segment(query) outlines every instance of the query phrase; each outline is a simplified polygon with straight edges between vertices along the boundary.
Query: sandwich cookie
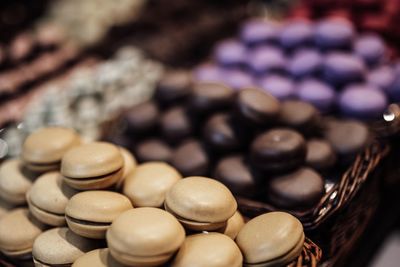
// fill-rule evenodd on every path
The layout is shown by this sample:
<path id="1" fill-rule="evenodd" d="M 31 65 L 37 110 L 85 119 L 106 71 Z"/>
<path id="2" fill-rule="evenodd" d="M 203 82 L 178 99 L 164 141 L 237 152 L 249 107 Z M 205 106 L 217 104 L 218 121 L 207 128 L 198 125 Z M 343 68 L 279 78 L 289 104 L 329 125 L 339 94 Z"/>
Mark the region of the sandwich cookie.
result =
<path id="1" fill-rule="evenodd" d="M 25 166 L 29 169 L 36 172 L 44 172 L 58 169 L 62 158 L 66 151 L 67 151 L 71 148 L 80 144 L 80 139 L 77 133 L 71 129 L 59 127 L 47 127 L 39 130 L 29 135 L 25 141 L 22 148 L 22 154 L 21 156 Z"/>
<path id="2" fill-rule="evenodd" d="M 99 249 L 93 250 L 83 255 L 76 260 L 72 266 L 73 267 L 86 267 L 90 266 L 99 267 L 129 267 L 129 266 L 118 263 L 112 256 L 108 248 L 103 248 L 105 249 Z"/>
<path id="3" fill-rule="evenodd" d="M 65 182 L 73 188 L 82 190 L 107 188 L 117 183 L 123 174 L 124 159 L 119 148 L 109 143 L 101 142 L 94 142 L 92 143 L 82 145 L 69 150 L 62 159 L 61 170 Z"/>
<path id="4" fill-rule="evenodd" d="M 181 246 L 185 238 L 185 230 L 173 215 L 163 210 L 155 208 L 136 208 L 125 212 L 115 219 L 108 230 L 106 237 L 108 246 L 112 256 L 119 262 L 131 266 L 158 266 L 163 264 L 169 260 Z"/>
<path id="5" fill-rule="evenodd" d="M 217 231 L 226 235 L 232 239 L 234 240 L 238 234 L 245 224 L 245 221 L 243 217 L 239 211 L 236 211 L 234 215 L 229 219 L 228 220 L 226 226 L 222 228 L 217 230 Z"/>
<path id="6" fill-rule="evenodd" d="M 0 218 L 1 218 L 7 214 L 7 213 L 13 209 L 13 205 L 5 201 L 4 199 L 0 198 Z"/>
<path id="7" fill-rule="evenodd" d="M 204 177 L 188 177 L 177 182 L 167 193 L 165 203 L 165 209 L 171 213 L 188 229 L 199 231 L 204 231 L 215 230 L 224 227 L 226 224 L 228 219 L 233 216 L 237 209 L 237 204 L 235 198 L 226 186 L 215 180 Z"/>
<path id="8" fill-rule="evenodd" d="M 31 214 L 43 223 L 54 226 L 63 226 L 65 223 L 65 208 L 68 201 L 77 191 L 68 186 L 62 179 L 60 172 L 50 172 L 40 176 L 34 183 L 30 190 L 27 193 L 26 197 Z"/>
<path id="9" fill-rule="evenodd" d="M 69 227 L 72 231 L 81 236 L 91 238 L 100 239 L 105 238 L 105 234 L 114 219 L 125 211 L 133 208 L 131 203 L 127 197 L 119 193 L 108 191 L 102 191 L 89 191 L 81 192 L 73 196 L 68 202 L 65 209 L 66 220 Z"/>
<path id="10" fill-rule="evenodd" d="M 121 179 L 117 182 L 116 188 L 120 189 L 122 186 L 126 178 L 132 173 L 133 173 L 136 168 L 137 164 L 137 162 L 135 158 L 132 154 L 131 152 L 130 152 L 126 149 L 122 147 L 120 147 L 120 151 L 123 158 L 124 164 L 123 171 Z"/>

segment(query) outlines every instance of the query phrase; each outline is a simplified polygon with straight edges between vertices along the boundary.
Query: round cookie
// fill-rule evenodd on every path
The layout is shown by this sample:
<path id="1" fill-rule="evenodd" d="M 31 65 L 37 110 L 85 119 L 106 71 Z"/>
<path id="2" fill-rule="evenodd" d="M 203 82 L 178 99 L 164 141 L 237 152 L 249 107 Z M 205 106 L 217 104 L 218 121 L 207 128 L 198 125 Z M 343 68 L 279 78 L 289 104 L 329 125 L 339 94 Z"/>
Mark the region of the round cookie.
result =
<path id="1" fill-rule="evenodd" d="M 250 87 L 254 86 L 255 82 L 251 74 L 246 71 L 235 69 L 225 69 L 221 71 L 221 77 L 223 82 L 234 89 L 237 90 L 248 87 Z"/>
<path id="2" fill-rule="evenodd" d="M 337 18 L 328 18 L 321 21 L 316 25 L 315 30 L 314 36 L 316 45 L 322 50 L 345 49 L 350 49 L 353 39 L 354 39 L 355 31 L 352 25 L 348 20 L 341 18 L 335 17 Z"/>
<path id="3" fill-rule="evenodd" d="M 192 124 L 183 107 L 174 107 L 168 110 L 167 110 L 161 115 L 160 122 L 160 126 L 162 135 L 164 136 L 166 140 L 172 143 L 177 143 L 184 139 L 188 137 L 192 134 L 193 130 Z"/>
<path id="4" fill-rule="evenodd" d="M 321 112 L 326 113 L 330 112 L 335 106 L 336 102 L 336 93 L 334 89 L 328 84 L 316 79 L 305 79 L 298 84 L 296 94 L 299 99 L 303 101 L 307 102 L 311 104 Z"/>
<path id="5" fill-rule="evenodd" d="M 285 71 L 286 58 L 282 50 L 276 47 L 272 46 L 262 46 L 252 50 L 247 57 L 247 64 L 254 74 L 257 75 L 276 73 L 281 73 Z"/>
<path id="6" fill-rule="evenodd" d="M 164 141 L 160 139 L 149 139 L 143 141 L 136 145 L 135 152 L 135 154 L 140 162 L 155 161 L 159 161 L 170 162 L 173 152 L 171 148 Z"/>
<path id="7" fill-rule="evenodd" d="M 178 181 L 179 181 L 182 177 L 174 167 L 162 162 L 148 162 L 139 165 L 134 172 L 127 179 L 124 185 L 123 192 L 131 201 L 135 207 L 162 207 L 165 199 L 166 192 Z"/>
<path id="8" fill-rule="evenodd" d="M 222 233 L 228 236 L 234 240 L 238 234 L 245 224 L 245 221 L 243 217 L 240 213 L 239 211 L 236 211 L 234 215 L 229 219 L 228 220 L 226 226 L 220 229 L 218 229 L 218 232 Z"/>
<path id="9" fill-rule="evenodd" d="M 113 222 L 106 235 L 108 245 L 111 255 L 119 262 L 131 266 L 158 266 L 163 264 L 169 260 L 184 242 L 185 237 L 185 233 L 184 229 L 174 217 L 169 213 L 163 210 L 155 208 L 136 208 L 123 213 L 117 218 Z"/>
<path id="10" fill-rule="evenodd" d="M 283 27 L 280 33 L 279 39 L 281 46 L 290 51 L 297 48 L 302 47 L 311 46 L 313 39 L 313 29 L 312 25 L 309 21 L 301 19 L 292 19 L 287 23 Z"/>
<path id="11" fill-rule="evenodd" d="M 86 267 L 90 266 L 99 267 L 129 267 L 129 266 L 118 263 L 112 256 L 108 248 L 103 248 L 105 249 L 99 249 L 93 250 L 81 256 L 73 263 L 72 267 Z"/>
<path id="12" fill-rule="evenodd" d="M 236 211 L 237 207 L 236 201 L 229 189 L 219 182 L 210 178 L 202 177 L 188 177 L 177 182 L 167 193 L 165 203 L 165 209 L 174 215 L 186 228 L 197 231 L 210 230 L 215 230 L 225 226 L 228 219 L 232 217 Z"/>
<path id="13" fill-rule="evenodd" d="M 184 176 L 200 175 L 204 175 L 208 172 L 210 163 L 208 156 L 200 143 L 193 139 L 191 139 L 186 141 L 176 148 L 173 155 L 171 160 L 171 164 Z"/>
<path id="14" fill-rule="evenodd" d="M 248 47 L 253 47 L 257 45 L 268 44 L 272 44 L 277 42 L 278 37 L 279 29 L 278 25 L 273 23 L 270 21 L 262 19 L 252 19 L 245 22 L 242 26 L 240 30 L 240 38 Z"/>
<path id="15" fill-rule="evenodd" d="M 69 150 L 62 158 L 61 171 L 65 182 L 71 187 L 82 190 L 91 189 L 100 189 L 109 187 L 117 183 L 122 176 L 124 160 L 119 148 L 109 143 L 101 142 L 94 142 L 79 146 Z"/>
<path id="16" fill-rule="evenodd" d="M 259 81 L 259 86 L 268 93 L 280 100 L 284 100 L 293 98 L 295 95 L 295 87 L 293 81 L 289 78 L 281 75 L 273 74 L 271 75 L 266 75 L 260 78 Z"/>
<path id="17" fill-rule="evenodd" d="M 129 175 L 135 171 L 137 164 L 137 162 L 135 158 L 132 154 L 131 152 L 130 152 L 126 149 L 122 147 L 120 147 L 121 154 L 123 158 L 124 163 L 123 166 L 123 171 L 121 179 L 118 182 L 116 186 L 116 188 L 120 189 L 122 186 L 125 180 Z"/>
<path id="18" fill-rule="evenodd" d="M 23 144 L 21 157 L 26 167 L 31 170 L 37 172 L 44 172 L 58 169 L 60 167 L 60 163 L 63 156 L 69 149 L 80 144 L 80 138 L 74 130 L 60 127 L 46 127 L 38 130 L 28 136 Z"/>
<path id="19" fill-rule="evenodd" d="M 228 39 L 220 42 L 215 46 L 214 53 L 214 57 L 218 63 L 226 67 L 239 67 L 245 65 L 247 53 L 246 47 L 239 41 L 234 39 Z"/>
<path id="20" fill-rule="evenodd" d="M 306 77 L 314 76 L 318 75 L 322 64 L 322 57 L 320 53 L 316 50 L 312 49 L 298 49 L 293 55 L 291 59 L 288 64 L 288 72 L 294 77 L 298 79 Z"/>
<path id="21" fill-rule="evenodd" d="M 385 43 L 379 35 L 371 34 L 364 34 L 356 39 L 354 43 L 354 52 L 365 61 L 366 64 L 370 66 L 374 66 L 378 64 L 384 62 L 386 54 L 386 50 Z"/>
<path id="22" fill-rule="evenodd" d="M 104 238 L 107 230 L 115 218 L 125 211 L 133 208 L 131 203 L 127 197 L 118 193 L 110 191 L 100 191 L 89 191 L 81 192 L 73 196 L 68 202 L 65 209 L 66 220 L 70 229 L 77 234 L 84 237 L 100 239 Z"/>
<path id="23" fill-rule="evenodd" d="M 128 132 L 137 135 L 143 135 L 148 133 L 152 131 L 156 127 L 160 113 L 156 104 L 156 103 L 149 101 L 136 105 L 127 111 L 124 116 L 127 124 Z"/>
<path id="24" fill-rule="evenodd" d="M 318 129 L 318 125 L 320 121 L 320 115 L 317 109 L 313 105 L 306 102 L 301 101 L 297 100 L 287 100 L 282 102 L 281 107 L 279 119 L 282 124 L 288 127 L 293 128 L 305 134 L 311 134 Z"/>
<path id="25" fill-rule="evenodd" d="M 233 125 L 232 118 L 227 114 L 215 114 L 208 119 L 205 124 L 203 130 L 203 136 L 204 140 L 209 146 L 212 150 L 220 152 L 225 152 L 234 151 L 240 148 L 241 144 L 240 139 L 238 132 Z"/>
<path id="26" fill-rule="evenodd" d="M 156 89 L 155 96 L 158 102 L 164 105 L 172 105 L 187 98 L 190 93 L 190 88 L 192 81 L 191 76 L 189 72 L 184 70 L 168 70 L 163 76 L 159 82 Z"/>
<path id="27" fill-rule="evenodd" d="M 336 162 L 336 154 L 332 146 L 326 140 L 322 139 L 311 139 L 307 141 L 307 149 L 306 164 L 311 167 L 317 170 L 322 170 L 320 171 L 326 170 L 332 167 Z"/>

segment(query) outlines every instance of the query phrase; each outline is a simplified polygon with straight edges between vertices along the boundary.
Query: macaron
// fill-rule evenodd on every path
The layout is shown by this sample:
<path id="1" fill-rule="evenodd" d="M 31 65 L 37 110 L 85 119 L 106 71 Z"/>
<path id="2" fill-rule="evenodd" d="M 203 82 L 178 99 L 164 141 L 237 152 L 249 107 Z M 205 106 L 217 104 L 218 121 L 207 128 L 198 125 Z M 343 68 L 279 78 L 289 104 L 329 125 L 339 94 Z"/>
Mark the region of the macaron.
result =
<path id="1" fill-rule="evenodd" d="M 171 165 L 175 167 L 183 176 L 204 175 L 208 173 L 210 166 L 210 160 L 205 150 L 200 142 L 194 139 L 190 139 L 185 141 L 175 149 L 171 159 Z"/>
<path id="2" fill-rule="evenodd" d="M 176 169 L 168 164 L 163 162 L 148 162 L 139 165 L 136 169 L 126 180 L 123 188 L 123 192 L 131 201 L 134 207 L 162 207 L 165 200 L 166 192 L 178 181 L 183 178 Z"/>
<path id="3" fill-rule="evenodd" d="M 232 70 L 228 69 L 230 70 L 222 70 L 221 73 L 222 81 L 229 86 L 236 90 L 243 89 L 241 88 L 251 87 L 255 85 L 255 82 L 252 75 L 249 73 L 245 71 L 236 69 Z"/>
<path id="4" fill-rule="evenodd" d="M 232 39 L 227 39 L 220 42 L 215 46 L 214 53 L 214 57 L 219 64 L 226 67 L 240 67 L 244 65 L 246 61 L 247 53 L 246 47 L 243 43 L 238 40 Z"/>
<path id="5" fill-rule="evenodd" d="M 376 87 L 382 90 L 388 94 L 389 94 L 390 97 L 390 90 L 396 78 L 396 73 L 393 67 L 388 65 L 383 65 L 381 66 L 376 68 L 370 71 L 367 75 L 366 80 L 368 84 Z"/>
<path id="6" fill-rule="evenodd" d="M 123 166 L 123 171 L 121 179 L 118 182 L 116 186 L 117 188 L 121 188 L 122 185 L 127 177 L 136 169 L 137 163 L 137 162 L 133 154 L 126 149 L 122 147 L 119 147 L 120 149 L 121 154 L 123 158 L 124 163 Z"/>
<path id="7" fill-rule="evenodd" d="M 24 167 L 18 158 L 5 160 L 0 166 L 0 197 L 11 204 L 17 205 L 26 203 L 25 195 L 33 183 L 33 179 L 34 175 L 24 168 Z"/>
<path id="8" fill-rule="evenodd" d="M 306 152 L 306 143 L 304 137 L 296 131 L 285 128 L 275 128 L 261 134 L 253 140 L 250 149 L 250 155 L 251 163 L 259 169 L 262 170 L 272 172 L 280 172 L 284 171 L 286 172 L 292 169 L 295 169 L 300 166 L 305 162 Z"/>
<path id="9" fill-rule="evenodd" d="M 301 210 L 315 206 L 321 199 L 324 194 L 324 181 L 320 174 L 310 168 L 304 167 L 298 169 L 293 172 L 286 174 L 274 177 L 269 181 L 268 190 L 268 199 L 275 205 L 280 208 L 292 210 Z"/>
<path id="10" fill-rule="evenodd" d="M 312 138 L 307 141 L 307 149 L 306 164 L 316 170 L 322 170 L 320 171 L 326 170 L 334 166 L 336 162 L 337 158 L 336 154 L 333 148 L 329 142 L 323 139 Z"/>
<path id="11" fill-rule="evenodd" d="M 351 85 L 345 88 L 343 92 L 339 95 L 339 105 L 341 113 L 348 117 L 364 120 L 376 119 L 380 118 L 383 114 L 388 105 L 388 101 L 385 94 L 377 88 L 371 85 L 366 85 L 361 84 L 357 85 Z"/>
<path id="12" fill-rule="evenodd" d="M 302 225 L 298 219 L 288 213 L 280 212 L 271 212 L 256 217 L 247 222 L 238 235 L 236 239 L 237 244 L 241 250 L 244 258 L 244 266 L 284 266 L 295 260 L 301 253 L 303 248 L 305 237 Z"/>
<path id="13" fill-rule="evenodd" d="M 272 44 L 277 43 L 278 38 L 279 34 L 279 27 L 277 23 L 263 19 L 258 18 L 254 19 L 251 19 L 245 22 L 241 27 L 239 35 L 240 35 L 240 38 L 247 46 L 252 47 L 259 45 L 268 44 Z"/>
<path id="14" fill-rule="evenodd" d="M 355 30 L 352 24 L 347 20 L 343 18 L 335 17 L 337 18 L 329 18 L 322 20 L 315 25 L 315 30 L 314 34 L 315 42 L 318 47 L 323 50 L 344 49 L 350 49 L 353 40 L 355 35 Z"/>
<path id="15" fill-rule="evenodd" d="M 55 171 L 53 172 L 49 172 L 42 175 L 36 180 L 26 195 L 27 200 L 31 214 L 43 223 L 54 226 L 61 226 L 65 225 L 65 208 L 68 201 L 77 191 L 68 186 L 62 179 L 61 173 Z"/>
<path id="16" fill-rule="evenodd" d="M 32 247 L 35 239 L 45 228 L 44 224 L 43 224 L 31 217 L 27 208 L 18 208 L 10 211 L 5 215 L 0 218 L 0 251 L 5 255 L 11 258 L 22 259 L 29 259 L 31 256 Z"/>
<path id="17" fill-rule="evenodd" d="M 312 45 L 313 41 L 313 28 L 312 24 L 308 21 L 303 19 L 292 19 L 285 24 L 282 28 L 279 37 L 279 41 L 282 47 L 288 50 L 292 50 L 300 47 L 304 47 Z"/>
<path id="18" fill-rule="evenodd" d="M 155 129 L 158 122 L 158 119 L 160 115 L 160 112 L 156 104 L 152 101 L 149 101 L 136 105 L 125 112 L 124 117 L 126 121 L 127 127 L 127 131 L 135 135 L 144 135 L 151 132 Z"/>
<path id="19" fill-rule="evenodd" d="M 158 84 L 155 93 L 155 99 L 160 103 L 168 106 L 186 99 L 190 93 L 192 81 L 192 78 L 190 72 L 183 70 L 169 70 L 165 72 Z"/>
<path id="20" fill-rule="evenodd" d="M 74 130 L 60 127 L 46 127 L 38 130 L 28 136 L 23 144 L 21 158 L 27 168 L 36 172 L 44 172 L 53 170 L 57 170 L 60 166 L 61 160 L 64 154 L 71 148 L 80 144 L 80 138 Z"/>
<path id="21" fill-rule="evenodd" d="M 222 80 L 222 68 L 216 65 L 209 63 L 205 63 L 196 67 L 193 71 L 192 77 L 194 82 L 221 82 Z"/>
<path id="22" fill-rule="evenodd" d="M 273 96 L 279 100 L 284 100 L 294 98 L 295 94 L 295 87 L 293 82 L 290 78 L 280 75 L 267 75 L 265 76 L 260 78 L 258 82 L 258 85 L 265 91 Z"/>
<path id="23" fill-rule="evenodd" d="M 280 111 L 279 120 L 283 125 L 297 130 L 304 134 L 310 135 L 314 133 L 318 128 L 320 121 L 320 115 L 317 109 L 313 105 L 306 102 L 301 101 L 297 100 L 286 100 L 281 103 L 281 107 Z"/>
<path id="24" fill-rule="evenodd" d="M 368 33 L 370 34 L 365 34 L 358 37 L 354 42 L 354 50 L 355 54 L 362 58 L 366 64 L 370 66 L 374 66 L 381 63 L 385 60 L 386 53 L 386 49 L 385 44 L 381 37 L 376 34 Z"/>
<path id="25" fill-rule="evenodd" d="M 112 256 L 108 248 L 104 248 L 102 249 L 98 249 L 88 252 L 81 256 L 73 263 L 72 267 L 86 267 L 90 266 L 101 267 L 129 267 L 129 266 L 118 263 Z"/>
<path id="26" fill-rule="evenodd" d="M 70 229 L 77 234 L 84 237 L 100 239 L 104 238 L 107 230 L 111 224 L 113 220 L 125 211 L 134 208 L 128 198 L 122 194 L 110 191 L 94 190 L 96 191 L 89 191 L 81 192 L 73 196 L 68 202 L 65 208 L 65 214 L 67 223 Z"/>
<path id="27" fill-rule="evenodd" d="M 158 266 L 163 264 L 169 260 L 181 246 L 185 239 L 185 231 L 176 218 L 169 213 L 163 210 L 155 208 L 136 208 L 125 212 L 115 219 L 107 232 L 106 238 L 110 253 L 119 262 L 131 266 Z"/>
<path id="28" fill-rule="evenodd" d="M 296 93 L 297 97 L 301 100 L 307 102 L 311 104 L 321 112 L 326 113 L 330 112 L 335 106 L 337 98 L 336 91 L 328 84 L 316 79 L 306 79 L 302 81 L 297 85 Z"/>
<path id="29" fill-rule="evenodd" d="M 4 199 L 0 198 L 0 218 L 2 218 L 4 216 L 10 211 L 14 208 L 14 206 L 6 201 Z"/>
<path id="30" fill-rule="evenodd" d="M 75 147 L 69 150 L 62 158 L 61 171 L 65 182 L 70 186 L 76 189 L 84 190 L 91 189 L 100 189 L 109 187 L 117 183 L 122 176 L 123 170 L 124 160 L 120 150 L 117 146 L 104 142 L 94 142 Z"/>
<path id="31" fill-rule="evenodd" d="M 69 229 L 65 227 L 55 228 L 45 231 L 36 238 L 33 245 L 32 253 L 35 266 L 41 267 L 60 266 L 71 266 L 79 257 L 92 250 L 97 248 L 98 244 L 92 240 L 77 235 Z"/>
<path id="32" fill-rule="evenodd" d="M 166 210 L 171 213 L 188 229 L 199 231 L 215 230 L 225 226 L 227 222 L 227 220 L 233 216 L 237 209 L 237 204 L 235 199 L 229 189 L 221 183 L 212 179 L 204 177 L 198 177 L 194 176 L 183 179 L 174 184 L 174 185 L 167 193 L 164 205 Z"/>
<path id="33" fill-rule="evenodd" d="M 293 55 L 288 63 L 287 69 L 290 74 L 297 79 L 308 77 L 316 76 L 319 74 L 323 61 L 321 54 L 317 50 L 313 49 L 300 49 L 295 51 Z"/>
<path id="34" fill-rule="evenodd" d="M 271 46 L 261 46 L 252 50 L 247 57 L 247 64 L 250 70 L 256 75 L 268 74 L 275 73 L 281 73 L 285 71 L 286 58 L 283 52 L 279 48 Z"/>
<path id="35" fill-rule="evenodd" d="M 173 152 L 172 148 L 166 143 L 163 140 L 159 139 L 154 139 L 153 138 L 142 141 L 136 145 L 135 149 L 135 154 L 139 161 L 140 162 L 155 161 L 159 161 L 170 162 Z"/>
<path id="36" fill-rule="evenodd" d="M 236 211 L 234 215 L 229 219 L 228 220 L 226 226 L 220 229 L 217 231 L 226 235 L 232 239 L 235 240 L 235 239 L 237 235 L 243 227 L 245 225 L 245 221 L 243 217 L 239 211 Z"/>
<path id="37" fill-rule="evenodd" d="M 224 266 L 237 267 L 242 267 L 243 257 L 239 248 L 233 240 L 225 235 L 218 233 L 201 233 L 188 236 L 186 238 L 180 249 L 171 264 L 172 267 L 184 267 L 188 266 L 197 267 L 220 267 Z"/>
<path id="38" fill-rule="evenodd" d="M 177 107 L 173 107 L 165 111 L 161 116 L 160 120 L 160 124 L 161 132 L 165 139 L 171 143 L 177 143 L 182 140 L 188 137 L 192 134 L 194 129 L 189 117 L 186 113 L 185 108 L 178 106 Z"/>

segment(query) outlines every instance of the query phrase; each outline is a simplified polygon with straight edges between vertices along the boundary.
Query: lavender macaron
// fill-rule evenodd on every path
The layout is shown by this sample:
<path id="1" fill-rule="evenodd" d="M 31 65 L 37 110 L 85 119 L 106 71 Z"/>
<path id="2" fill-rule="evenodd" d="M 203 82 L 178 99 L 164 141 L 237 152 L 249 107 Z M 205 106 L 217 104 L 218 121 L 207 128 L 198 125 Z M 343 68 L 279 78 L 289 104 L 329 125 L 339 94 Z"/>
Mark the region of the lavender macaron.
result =
<path id="1" fill-rule="evenodd" d="M 275 97 L 280 100 L 284 100 L 293 98 L 295 95 L 295 88 L 294 84 L 292 80 L 284 76 L 278 75 L 268 75 L 260 78 L 258 82 L 259 86 L 265 91 L 269 93 Z"/>
<path id="2" fill-rule="evenodd" d="M 205 63 L 198 66 L 194 69 L 193 74 L 193 80 L 197 82 L 218 82 L 222 81 L 222 69 L 219 67 L 213 64 L 209 63 Z"/>
<path id="3" fill-rule="evenodd" d="M 322 50 L 343 49 L 347 50 L 351 48 L 352 43 L 355 34 L 355 30 L 352 24 L 348 20 L 341 18 L 329 18 L 321 21 L 316 25 L 315 30 L 314 36 L 316 45 Z"/>
<path id="4" fill-rule="evenodd" d="M 283 28 L 280 34 L 279 39 L 281 46 L 288 50 L 292 50 L 301 47 L 308 46 L 312 45 L 313 41 L 313 28 L 311 23 L 305 20 L 295 19 L 296 20 L 289 21 Z"/>
<path id="5" fill-rule="evenodd" d="M 380 118 L 387 107 L 388 103 L 386 96 L 382 91 L 375 87 L 370 85 L 359 84 L 357 85 L 351 85 L 344 89 L 339 98 L 339 104 L 340 110 L 344 116 L 365 120 L 374 119 Z"/>
<path id="6" fill-rule="evenodd" d="M 270 46 L 262 46 L 252 50 L 249 54 L 247 64 L 249 68 L 253 71 L 255 75 L 260 75 L 268 73 L 281 73 L 285 71 L 286 59 L 284 53 L 278 48 Z"/>
<path id="7" fill-rule="evenodd" d="M 385 60 L 386 52 L 386 48 L 384 42 L 381 37 L 375 34 L 365 34 L 356 39 L 354 43 L 354 53 L 359 56 L 364 60 L 366 64 L 370 66 L 374 66 L 381 63 Z"/>
<path id="8" fill-rule="evenodd" d="M 297 87 L 296 92 L 297 96 L 299 99 L 309 103 L 316 107 L 320 112 L 325 113 L 330 112 L 335 105 L 336 97 L 336 92 L 332 87 L 325 83 L 316 79 L 307 79 L 299 83 Z"/>
<path id="9" fill-rule="evenodd" d="M 276 23 L 263 19 L 253 19 L 246 21 L 243 25 L 240 30 L 240 39 L 248 46 L 253 47 L 257 45 L 268 44 L 273 44 L 277 42 L 279 29 L 278 25 Z"/>
<path id="10" fill-rule="evenodd" d="M 253 77 L 248 73 L 244 71 L 238 70 L 222 70 L 222 74 L 221 72 L 223 82 L 234 89 L 240 89 L 248 87 L 252 87 L 255 85 Z"/>
<path id="11" fill-rule="evenodd" d="M 292 57 L 288 64 L 288 68 L 287 69 L 289 74 L 290 74 L 295 78 L 302 78 L 310 76 L 314 76 L 318 75 L 322 65 L 322 57 L 320 53 L 316 50 L 312 49 L 300 49 L 295 52 Z"/>
<path id="12" fill-rule="evenodd" d="M 226 67 L 241 67 L 245 65 L 246 61 L 247 53 L 246 48 L 243 43 L 237 40 L 233 39 L 227 39 L 217 44 L 214 51 L 214 57 L 219 64 Z"/>
<path id="13" fill-rule="evenodd" d="M 391 66 L 385 65 L 386 66 L 381 66 L 369 72 L 366 79 L 368 84 L 375 86 L 381 89 L 390 94 L 390 90 L 394 82 L 395 82 L 396 76 L 395 72 Z"/>

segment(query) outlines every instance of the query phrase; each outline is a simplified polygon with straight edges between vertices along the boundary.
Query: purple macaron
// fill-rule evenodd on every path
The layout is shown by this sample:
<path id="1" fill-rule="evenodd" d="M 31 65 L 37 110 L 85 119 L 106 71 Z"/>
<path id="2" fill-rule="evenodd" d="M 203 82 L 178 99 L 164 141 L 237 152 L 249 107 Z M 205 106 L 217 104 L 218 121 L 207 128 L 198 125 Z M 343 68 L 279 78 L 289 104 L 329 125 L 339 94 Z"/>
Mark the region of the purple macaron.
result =
<path id="1" fill-rule="evenodd" d="M 396 76 L 395 72 L 392 67 L 388 66 L 381 66 L 369 72 L 366 79 L 368 84 L 372 85 L 389 93 L 391 87 L 395 80 Z"/>
<path id="2" fill-rule="evenodd" d="M 340 87 L 346 85 L 350 83 L 359 82 L 363 81 L 365 79 L 366 71 L 366 67 L 363 61 L 358 57 L 352 54 L 340 52 L 333 52 L 328 54 L 325 58 L 323 63 L 322 74 L 324 79 L 335 87 Z"/>
<path id="3" fill-rule="evenodd" d="M 248 73 L 240 70 L 222 70 L 221 75 L 222 73 L 222 78 L 223 82 L 234 89 L 240 89 L 248 87 L 252 87 L 255 85 L 253 77 Z"/>
<path id="4" fill-rule="evenodd" d="M 199 82 L 220 82 L 223 80 L 222 77 L 222 69 L 219 67 L 213 64 L 209 63 L 205 63 L 198 66 L 193 70 L 193 80 Z"/>
<path id="5" fill-rule="evenodd" d="M 382 116 L 388 104 L 386 96 L 382 91 L 375 87 L 370 85 L 360 84 L 347 86 L 339 97 L 339 104 L 340 110 L 344 116 L 360 119 L 367 120 L 372 119 L 376 119 Z"/>
<path id="6" fill-rule="evenodd" d="M 385 60 L 386 53 L 386 49 L 385 44 L 381 37 L 375 34 L 367 34 L 361 36 L 355 40 L 354 45 L 354 50 L 355 54 L 359 56 L 364 60 L 366 64 L 370 66 L 374 66 L 381 63 Z"/>
<path id="7" fill-rule="evenodd" d="M 322 65 L 322 57 L 320 53 L 316 50 L 312 49 L 300 49 L 294 53 L 291 59 L 288 64 L 288 71 L 293 77 L 297 78 L 301 78 L 309 76 L 313 76 L 318 74 Z"/>
<path id="8" fill-rule="evenodd" d="M 321 21 L 316 25 L 314 34 L 315 40 L 316 45 L 322 50 L 343 49 L 350 49 L 355 35 L 355 30 L 352 24 L 347 20 L 343 18 L 328 18 Z"/>
<path id="9" fill-rule="evenodd" d="M 292 80 L 284 76 L 274 74 L 272 75 L 268 75 L 259 79 L 258 84 L 263 90 L 269 93 L 275 97 L 280 100 L 284 100 L 292 98 L 294 98 L 295 94 L 295 88 L 294 84 Z"/>
<path id="10" fill-rule="evenodd" d="M 270 46 L 262 46 L 252 50 L 249 54 L 247 64 L 249 68 L 253 71 L 255 75 L 259 75 L 273 73 L 281 73 L 285 71 L 286 59 L 284 53 L 278 48 Z"/>
<path id="11" fill-rule="evenodd" d="M 252 19 L 245 22 L 242 26 L 240 30 L 240 39 L 248 46 L 254 46 L 264 44 L 271 44 L 276 43 L 278 38 L 279 26 L 274 22 L 263 19 Z"/>
<path id="12" fill-rule="evenodd" d="M 246 61 L 247 55 L 246 47 L 240 41 L 233 39 L 228 39 L 222 41 L 216 45 L 214 52 L 214 57 L 219 64 L 226 67 L 239 67 L 244 66 Z"/>
<path id="13" fill-rule="evenodd" d="M 319 80 L 315 79 L 306 79 L 299 83 L 297 87 L 296 92 L 298 98 L 315 106 L 319 110 L 323 113 L 326 113 L 332 110 L 335 105 L 336 97 L 336 92 L 332 87 L 325 83 Z"/>
<path id="14" fill-rule="evenodd" d="M 292 50 L 300 47 L 309 46 L 313 43 L 313 27 L 311 23 L 305 20 L 296 19 L 288 22 L 283 28 L 280 34 L 279 39 L 281 46 L 288 50 Z"/>

